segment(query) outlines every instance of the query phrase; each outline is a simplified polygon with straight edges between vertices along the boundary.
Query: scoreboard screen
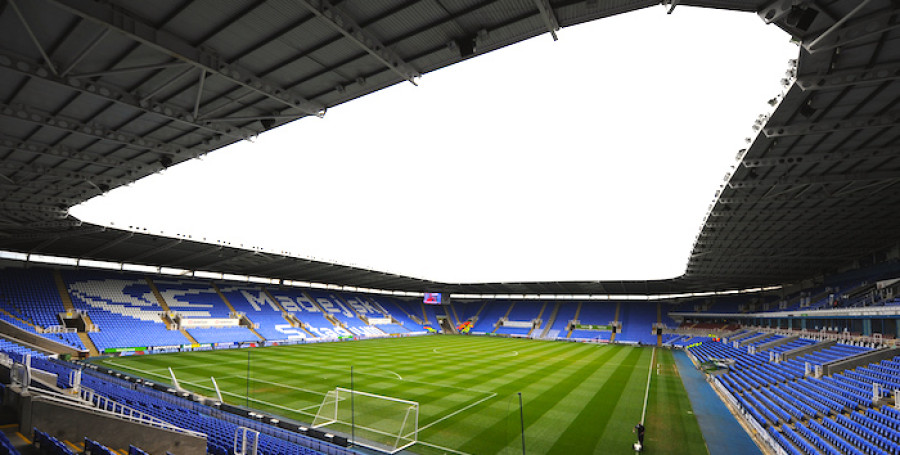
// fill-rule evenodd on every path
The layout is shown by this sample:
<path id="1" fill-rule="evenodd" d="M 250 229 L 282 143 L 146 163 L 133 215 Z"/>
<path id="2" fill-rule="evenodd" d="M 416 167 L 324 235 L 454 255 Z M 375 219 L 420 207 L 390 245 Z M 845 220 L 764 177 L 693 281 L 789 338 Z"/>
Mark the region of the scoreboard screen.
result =
<path id="1" fill-rule="evenodd" d="M 425 293 L 423 301 L 426 304 L 432 304 L 439 305 L 442 303 L 441 294 L 439 293 Z"/>

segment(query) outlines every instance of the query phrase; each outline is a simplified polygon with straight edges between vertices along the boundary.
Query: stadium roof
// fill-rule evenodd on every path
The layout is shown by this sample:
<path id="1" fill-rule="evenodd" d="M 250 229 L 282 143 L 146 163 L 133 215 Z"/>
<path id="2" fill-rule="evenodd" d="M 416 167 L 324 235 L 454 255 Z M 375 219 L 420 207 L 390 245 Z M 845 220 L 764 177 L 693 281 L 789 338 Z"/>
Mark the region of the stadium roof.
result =
<path id="1" fill-rule="evenodd" d="M 655 1 L 423 0 L 306 1 L 302 0 L 165 0 L 146 2 L 75 0 L 0 0 L 0 250 L 154 265 L 373 288 L 411 291 L 440 290 L 463 293 L 663 294 L 744 288 L 793 282 L 836 269 L 900 243 L 900 205 L 898 147 L 900 56 L 898 2 L 890 0 L 784 1 L 665 1 L 666 7 L 702 6 L 748 11 L 780 27 L 802 42 L 795 82 L 770 118 L 760 120 L 761 133 L 742 154 L 744 159 L 720 193 L 697 240 L 684 277 L 662 281 L 447 284 L 244 249 L 106 228 L 81 222 L 68 214 L 68 207 L 171 166 L 304 117 L 325 114 L 329 108 L 396 83 L 415 83 L 419 75 L 559 28 L 659 4 Z M 685 126 L 703 135 L 702 117 Z"/>

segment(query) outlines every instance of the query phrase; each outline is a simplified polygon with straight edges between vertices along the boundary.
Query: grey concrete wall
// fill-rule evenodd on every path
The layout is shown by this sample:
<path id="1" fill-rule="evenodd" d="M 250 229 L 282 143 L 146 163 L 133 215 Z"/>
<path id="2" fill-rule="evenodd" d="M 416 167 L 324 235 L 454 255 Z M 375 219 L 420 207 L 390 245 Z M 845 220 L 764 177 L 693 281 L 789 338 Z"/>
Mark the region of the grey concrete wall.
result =
<path id="1" fill-rule="evenodd" d="M 53 341 L 20 328 L 4 320 L 0 320 L 0 333 L 16 341 L 20 341 L 27 346 L 31 346 L 39 348 L 39 350 L 60 354 L 67 354 L 78 357 L 87 357 L 88 351 L 80 351 L 71 346 Z"/>
<path id="2" fill-rule="evenodd" d="M 783 360 L 790 360 L 805 354 L 820 351 L 838 343 L 834 339 L 829 341 L 821 341 L 814 344 L 801 347 L 782 353 Z"/>
<path id="3" fill-rule="evenodd" d="M 900 355 L 900 348 L 884 348 L 849 358 L 830 362 L 823 365 L 823 373 L 827 375 L 835 374 L 845 370 L 852 369 L 857 367 L 879 362 L 883 360 L 891 359 L 896 356 Z"/>
<path id="4" fill-rule="evenodd" d="M 132 444 L 153 455 L 163 455 L 167 452 L 177 455 L 202 455 L 206 453 L 206 439 L 124 420 L 114 417 L 96 413 L 77 407 L 56 402 L 44 401 L 39 397 L 26 395 L 20 397 L 20 431 L 26 435 L 30 435 L 33 427 L 59 439 L 74 442 L 82 441 L 85 436 L 110 448 L 125 449 Z"/>
<path id="5" fill-rule="evenodd" d="M 799 339 L 799 336 L 791 336 L 787 337 L 770 342 L 757 346 L 757 352 L 759 352 L 774 348 L 782 345 L 787 344 L 795 340 Z"/>

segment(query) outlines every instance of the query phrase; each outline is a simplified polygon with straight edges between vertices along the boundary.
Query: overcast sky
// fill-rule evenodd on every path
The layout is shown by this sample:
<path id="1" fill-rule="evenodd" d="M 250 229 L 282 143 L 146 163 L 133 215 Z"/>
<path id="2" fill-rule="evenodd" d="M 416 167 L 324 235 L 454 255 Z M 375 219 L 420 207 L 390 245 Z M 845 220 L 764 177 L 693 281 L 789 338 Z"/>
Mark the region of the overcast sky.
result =
<path id="1" fill-rule="evenodd" d="M 680 6 L 669 16 L 660 6 L 563 29 L 555 43 L 548 34 L 424 75 L 418 87 L 404 83 L 329 110 L 324 119 L 304 119 L 173 168 L 72 208 L 72 213 L 83 220 L 123 228 L 134 226 L 165 235 L 186 234 L 212 242 L 219 241 L 446 282 L 660 279 L 682 275 L 704 216 L 745 142 L 757 115 L 771 111 L 766 101 L 779 94 L 788 59 L 797 57 L 798 49 L 780 29 L 765 25 L 758 15 Z"/>

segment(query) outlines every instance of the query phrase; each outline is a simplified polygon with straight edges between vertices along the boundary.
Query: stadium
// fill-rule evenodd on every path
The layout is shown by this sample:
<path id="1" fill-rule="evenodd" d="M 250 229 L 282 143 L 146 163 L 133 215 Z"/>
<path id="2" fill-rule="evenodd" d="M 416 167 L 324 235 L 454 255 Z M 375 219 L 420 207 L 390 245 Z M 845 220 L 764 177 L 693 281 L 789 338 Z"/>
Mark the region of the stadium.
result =
<path id="1" fill-rule="evenodd" d="M 376 454 L 624 453 L 697 454 L 900 454 L 900 197 L 898 1 L 890 0 L 164 0 L 0 0 L 0 369 L 2 454 Z M 606 21 L 652 7 L 664 15 L 692 9 L 736 11 L 777 29 L 798 46 L 768 113 L 758 117 L 743 149 L 721 151 L 737 159 L 704 216 L 683 274 L 672 279 L 626 280 L 447 282 L 218 241 L 89 223 L 71 214 L 72 207 L 225 148 L 282 130 L 398 84 L 417 84 L 424 75 L 538 38 L 555 40 L 566 27 Z M 711 134 L 699 117 L 681 120 L 696 135 Z"/>

